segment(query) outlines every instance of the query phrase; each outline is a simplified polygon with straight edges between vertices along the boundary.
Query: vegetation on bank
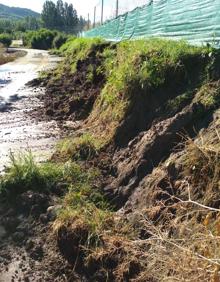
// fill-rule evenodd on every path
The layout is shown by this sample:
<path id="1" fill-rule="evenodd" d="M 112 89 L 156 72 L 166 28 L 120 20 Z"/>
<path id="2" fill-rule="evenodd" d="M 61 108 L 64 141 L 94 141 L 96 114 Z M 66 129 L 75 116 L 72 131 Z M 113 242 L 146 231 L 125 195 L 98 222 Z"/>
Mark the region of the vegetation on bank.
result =
<path id="1" fill-rule="evenodd" d="M 95 77 L 103 75 L 106 81 L 88 119 L 88 123 L 92 125 L 96 121 L 95 135 L 102 139 L 101 143 L 104 145 L 113 139 L 118 140 L 118 127 L 135 108 L 138 112 L 138 103 L 140 103 L 140 113 L 144 115 L 145 110 L 151 112 L 156 110 L 146 102 L 148 99 L 153 102 L 157 96 L 161 103 L 165 103 L 163 111 L 168 113 L 172 111 L 177 111 L 188 101 L 192 100 L 196 93 L 196 89 L 211 79 L 213 70 L 219 61 L 219 52 L 209 47 L 195 47 L 181 41 L 178 42 L 158 39 L 129 41 L 123 42 L 116 44 L 109 44 L 100 39 L 69 39 L 60 49 L 58 53 L 65 55 L 65 59 L 54 72 L 51 79 L 58 81 L 62 76 L 63 72 L 73 75 L 77 72 L 77 69 L 82 62 L 91 61 L 87 66 L 85 81 L 93 83 Z M 125 132 L 126 140 L 121 143 L 126 142 L 136 134 L 135 127 L 139 131 L 145 129 L 142 121 L 138 120 L 138 114 L 133 127 L 134 128 L 130 128 L 131 136 Z M 95 62 L 91 58 L 94 54 L 101 63 L 96 67 Z M 175 77 L 175 81 L 171 81 L 171 77 Z M 171 92 L 170 97 L 165 92 Z"/>
<path id="2" fill-rule="evenodd" d="M 157 189 L 161 186 L 163 191 L 153 191 L 150 201 L 156 205 L 148 208 L 141 198 L 136 198 L 137 206 L 140 201 L 143 209 L 133 211 L 127 216 L 114 213 L 114 206 L 106 198 L 102 189 L 106 182 L 106 178 L 111 180 L 111 169 L 116 158 L 126 159 L 134 151 L 133 155 L 137 157 L 135 145 L 141 138 L 145 132 L 152 128 L 152 135 L 147 138 L 153 140 L 154 134 L 162 134 L 155 124 L 173 119 L 187 107 L 194 111 L 192 124 L 187 124 L 186 130 L 193 135 L 199 122 L 203 121 L 203 117 L 210 116 L 220 105 L 219 68 L 220 52 L 209 47 L 194 47 L 186 43 L 158 39 L 129 41 L 118 43 L 109 43 L 99 39 L 69 38 L 68 40 L 55 32 L 47 47 L 56 39 L 56 47 L 62 44 L 57 52 L 65 57 L 56 69 L 43 78 L 49 87 L 56 85 L 59 93 L 50 92 L 49 103 L 56 109 L 63 105 L 62 113 L 69 113 L 68 120 L 75 111 L 79 111 L 88 103 L 87 112 L 82 118 L 84 127 L 77 132 L 76 137 L 69 137 L 58 144 L 56 153 L 50 162 L 37 165 L 30 154 L 16 158 L 11 155 L 11 164 L 4 175 L 0 178 L 0 196 L 10 199 L 21 193 L 30 190 L 51 193 L 59 183 L 65 183 L 67 190 L 62 200 L 62 207 L 53 226 L 59 248 L 68 261 L 74 266 L 74 270 L 96 281 L 139 281 L 172 279 L 176 277 L 181 281 L 185 274 L 194 279 L 199 270 L 201 279 L 209 277 L 215 281 L 219 276 L 215 267 L 218 255 L 214 248 L 213 239 L 218 240 L 219 230 L 217 211 L 219 207 L 218 193 L 220 176 L 219 169 L 219 134 L 216 130 L 215 139 L 209 138 L 205 143 L 203 137 L 201 144 L 191 139 L 187 140 L 181 147 L 183 158 L 177 172 L 169 159 L 168 164 L 162 164 L 170 152 L 164 155 L 158 168 L 165 177 L 149 174 L 149 180 L 141 185 Z M 192 195 L 204 203 L 202 212 L 193 208 L 187 196 L 188 190 L 184 185 L 187 181 L 193 189 Z M 30 33 L 27 42 L 40 41 L 48 31 L 42 30 L 39 37 Z M 106 174 L 106 164 L 102 164 L 102 154 L 109 154 L 110 163 Z M 208 216 L 207 211 L 213 211 L 211 207 L 215 208 L 212 221 L 207 217 L 203 225 L 204 214 Z M 86 95 L 97 86 L 102 81 L 92 100 Z M 135 180 L 136 169 L 131 176 Z M 213 252 L 217 258 L 211 260 Z M 183 268 L 187 266 L 192 265 L 192 269 Z M 120 188 L 126 185 L 127 178 Z M 210 139 L 216 141 L 210 145 Z M 61 95 L 63 101 L 58 100 Z M 117 175 L 118 170 L 112 174 Z"/>
<path id="3" fill-rule="evenodd" d="M 219 80 L 218 66 L 220 61 L 220 52 L 209 47 L 193 47 L 184 42 L 177 42 L 157 39 L 126 42 L 115 44 L 109 44 L 99 39 L 71 39 L 58 50 L 66 57 L 50 78 L 56 83 L 61 79 L 63 72 L 76 76 L 78 72 L 84 71 L 86 80 L 93 84 L 96 76 L 101 73 L 105 78 L 105 82 L 84 125 L 86 136 L 77 137 L 64 141 L 58 149 L 60 155 L 64 155 L 79 162 L 87 162 L 97 157 L 106 145 L 112 142 L 116 147 L 121 145 L 126 146 L 139 132 L 149 129 L 154 119 L 165 119 L 178 113 L 185 107 L 193 102 L 197 107 L 195 119 L 201 119 L 219 107 L 220 103 Z M 203 264 L 204 268 L 207 262 L 197 258 L 203 253 L 203 247 L 207 246 L 210 252 L 214 252 L 212 237 L 204 235 L 204 241 L 200 246 L 190 237 L 191 241 L 187 243 L 187 238 L 182 235 L 180 244 L 176 244 L 176 236 L 168 238 L 166 233 L 163 229 L 162 222 L 157 222 L 155 226 L 143 219 L 145 228 L 140 222 L 141 227 L 136 227 L 135 231 L 139 234 L 146 228 L 146 233 L 150 232 L 149 238 L 153 237 L 157 241 L 149 241 L 155 260 L 160 266 L 166 265 L 166 269 L 161 268 L 161 272 L 155 273 L 155 264 L 150 268 L 144 264 L 144 260 L 149 261 L 145 256 L 148 251 L 142 252 L 134 241 L 139 240 L 139 235 L 135 234 L 135 240 L 129 240 L 115 232 L 111 233 L 114 227 L 105 227 L 111 235 L 107 238 L 102 233 L 103 246 L 94 249 L 91 245 L 88 253 L 83 252 L 82 256 L 86 258 L 84 262 L 87 272 L 90 259 L 98 264 L 100 259 L 106 270 L 110 270 L 105 263 L 106 254 L 109 250 L 107 241 L 117 237 L 117 244 L 123 238 L 129 248 L 129 252 L 122 247 L 124 253 L 131 256 L 135 260 L 135 253 L 141 253 L 144 259 L 139 261 L 136 265 L 136 271 L 143 269 L 141 277 L 154 277 L 160 281 L 166 276 L 181 277 L 181 269 L 177 267 L 174 274 L 169 264 L 177 259 L 175 255 L 180 250 L 186 249 L 180 254 L 183 265 L 188 264 L 187 255 L 196 269 Z M 196 191 L 201 189 L 206 191 L 200 199 L 205 204 L 212 206 L 217 200 L 216 190 L 219 179 L 218 160 L 218 151 L 213 151 L 213 148 L 202 149 L 193 142 L 186 146 L 185 161 L 183 165 L 183 173 L 184 177 L 192 175 Z M 62 242 L 62 232 L 70 234 L 84 225 L 68 213 L 67 221 L 58 218 L 58 236 Z M 126 274 L 120 272 L 116 269 L 112 279 L 125 279 Z M 198 223 L 198 236 L 205 233 L 202 224 Z M 94 57 L 102 62 L 97 69 Z M 184 269 L 189 277 L 194 277 L 190 270 Z M 196 244 L 199 254 L 192 252 Z M 122 266 L 124 261 L 119 253 L 122 262 L 115 263 Z M 194 230 L 193 224 L 194 216 L 189 226 Z M 133 227 L 129 226 L 130 234 L 133 234 Z M 203 272 L 200 277 L 207 277 L 208 274 Z M 204 174 L 202 178 L 198 176 L 202 170 Z M 173 253 L 168 258 L 169 248 Z M 198 212 L 192 206 L 192 213 Z M 214 273 L 211 278 L 219 277 Z M 68 210 L 68 204 L 63 212 Z M 133 260 L 127 260 L 127 265 Z M 112 271 L 107 272 L 111 277 Z M 216 222 L 213 218 L 212 226 Z M 95 260 L 95 254 L 99 259 Z M 212 190 L 211 195 L 207 192 Z M 84 242 L 87 250 L 88 245 Z M 68 93 L 67 98 L 72 94 Z M 114 276 L 120 273 L 121 276 Z M 114 247 L 110 244 L 110 249 Z"/>

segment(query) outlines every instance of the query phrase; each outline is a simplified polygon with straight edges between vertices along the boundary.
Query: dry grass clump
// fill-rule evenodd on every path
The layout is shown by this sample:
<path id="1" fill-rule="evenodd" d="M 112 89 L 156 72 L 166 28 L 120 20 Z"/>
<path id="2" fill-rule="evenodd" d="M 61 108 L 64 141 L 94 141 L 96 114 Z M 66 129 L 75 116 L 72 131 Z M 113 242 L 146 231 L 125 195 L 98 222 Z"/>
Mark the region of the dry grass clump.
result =
<path id="1" fill-rule="evenodd" d="M 189 178 L 189 181 L 192 187 L 191 191 L 194 196 L 198 198 L 202 198 L 206 205 L 210 205 L 215 207 L 219 207 L 219 192 L 220 170 L 220 153 L 219 140 L 218 144 L 208 145 L 211 144 L 200 142 L 202 143 L 195 142 L 189 139 L 186 146 L 186 154 L 184 162 L 184 175 Z M 217 130 L 216 132 L 217 136 L 218 134 Z"/>
<path id="2" fill-rule="evenodd" d="M 91 227 L 80 219 L 72 218 L 71 223 L 57 226 L 56 230 L 57 232 L 57 239 L 59 248 L 62 254 L 66 257 L 69 262 L 73 264 L 76 271 L 82 273 L 90 279 L 90 281 L 130 281 L 138 275 L 142 269 L 143 261 L 141 260 L 145 255 L 138 246 L 136 247 L 132 244 L 132 240 L 125 235 L 121 234 L 119 230 L 115 231 L 115 222 L 112 218 L 105 222 L 99 234 L 91 234 Z"/>
<path id="3" fill-rule="evenodd" d="M 135 240 L 130 242 L 130 249 L 135 250 L 139 252 L 139 261 L 142 266 L 140 273 L 135 279 L 130 281 L 140 282 L 147 281 L 203 281 L 209 281 L 216 282 L 220 281 L 220 256 L 219 217 L 213 212 L 211 220 L 209 209 L 198 209 L 194 206 L 187 206 L 187 213 L 185 203 L 180 203 L 177 208 L 182 210 L 187 218 L 184 221 L 182 217 L 177 217 L 173 222 L 166 226 L 162 225 L 157 225 L 148 219 L 145 213 L 142 214 L 142 223 L 144 227 L 150 234 L 149 238 L 142 240 Z M 203 212 L 204 221 L 200 223 L 190 215 Z"/>
<path id="4" fill-rule="evenodd" d="M 127 281 L 142 282 L 149 281 L 153 282 L 166 281 L 205 281 L 220 282 L 220 210 L 217 205 L 218 187 L 220 174 L 219 163 L 219 147 L 217 143 L 194 141 L 190 139 L 186 141 L 186 152 L 183 164 L 184 168 L 181 189 L 176 195 L 170 195 L 169 208 L 161 201 L 161 209 L 155 209 L 157 213 L 162 213 L 171 207 L 174 212 L 172 217 L 164 221 L 149 219 L 154 206 L 151 210 L 139 212 L 134 223 L 114 213 L 102 197 L 89 183 L 94 177 L 83 175 L 70 189 L 64 200 L 64 208 L 54 226 L 59 248 L 61 252 L 73 266 L 75 271 L 81 273 L 92 281 Z M 148 235 L 143 238 L 140 234 L 143 230 Z M 217 132 L 215 141 L 219 139 Z"/>

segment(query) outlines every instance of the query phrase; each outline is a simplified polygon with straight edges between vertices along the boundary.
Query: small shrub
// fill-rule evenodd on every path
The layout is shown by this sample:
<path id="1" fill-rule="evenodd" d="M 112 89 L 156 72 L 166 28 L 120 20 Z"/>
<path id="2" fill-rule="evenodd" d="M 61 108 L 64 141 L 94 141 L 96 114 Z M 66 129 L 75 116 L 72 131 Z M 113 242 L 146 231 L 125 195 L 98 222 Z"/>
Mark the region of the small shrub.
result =
<path id="1" fill-rule="evenodd" d="M 57 36 L 57 31 L 53 31 L 45 29 L 41 29 L 38 31 L 33 31 L 27 32 L 24 36 L 23 41 L 24 39 L 24 45 L 25 45 L 32 48 L 37 49 L 47 50 L 52 48 L 54 38 Z"/>
<path id="2" fill-rule="evenodd" d="M 0 42 L 3 46 L 7 48 L 11 45 L 12 41 L 12 37 L 8 34 L 0 34 Z"/>

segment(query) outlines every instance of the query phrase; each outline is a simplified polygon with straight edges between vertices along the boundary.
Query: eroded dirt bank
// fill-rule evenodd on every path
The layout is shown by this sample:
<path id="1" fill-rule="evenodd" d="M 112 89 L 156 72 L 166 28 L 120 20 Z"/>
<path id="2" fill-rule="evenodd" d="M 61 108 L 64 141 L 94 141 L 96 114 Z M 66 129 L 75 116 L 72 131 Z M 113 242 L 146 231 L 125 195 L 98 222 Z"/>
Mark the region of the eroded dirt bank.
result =
<path id="1" fill-rule="evenodd" d="M 25 163 L 19 166 L 21 174 L 15 181 L 10 176 L 14 170 L 13 166 L 1 181 L 2 191 L 1 195 L 2 203 L 0 234 L 2 241 L 0 248 L 1 267 L 5 281 L 11 278 L 15 281 L 117 281 L 153 282 L 166 281 L 220 281 L 219 270 L 219 183 L 220 179 L 219 154 L 220 52 L 209 47 L 199 48 L 190 46 L 185 43 L 157 40 L 125 42 L 114 45 L 98 40 L 73 39 L 66 44 L 60 52 L 66 56 L 57 69 L 41 80 L 35 80 L 35 84 L 40 83 L 45 86 L 46 92 L 41 98 L 47 118 L 57 120 L 62 124 L 69 124 L 70 134 L 57 148 L 48 166 L 33 166 L 23 174 Z"/>

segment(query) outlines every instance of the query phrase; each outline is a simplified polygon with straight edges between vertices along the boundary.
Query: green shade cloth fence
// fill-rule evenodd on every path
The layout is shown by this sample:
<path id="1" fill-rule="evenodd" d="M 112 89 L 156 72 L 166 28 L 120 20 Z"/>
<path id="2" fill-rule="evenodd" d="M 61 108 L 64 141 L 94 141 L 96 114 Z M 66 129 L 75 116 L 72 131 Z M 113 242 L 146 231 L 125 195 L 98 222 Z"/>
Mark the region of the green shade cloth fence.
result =
<path id="1" fill-rule="evenodd" d="M 193 44 L 199 45 L 208 43 L 213 44 L 217 47 L 220 47 L 220 0 L 148 0 L 147 4 L 132 11 L 122 15 L 96 28 L 90 30 L 84 33 L 84 37 L 101 37 L 111 41 L 120 41 L 130 39 L 136 39 L 154 37 L 159 37 L 186 40 Z"/>

